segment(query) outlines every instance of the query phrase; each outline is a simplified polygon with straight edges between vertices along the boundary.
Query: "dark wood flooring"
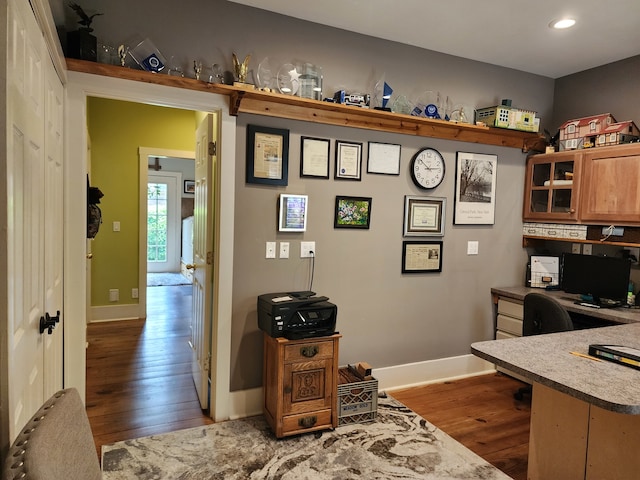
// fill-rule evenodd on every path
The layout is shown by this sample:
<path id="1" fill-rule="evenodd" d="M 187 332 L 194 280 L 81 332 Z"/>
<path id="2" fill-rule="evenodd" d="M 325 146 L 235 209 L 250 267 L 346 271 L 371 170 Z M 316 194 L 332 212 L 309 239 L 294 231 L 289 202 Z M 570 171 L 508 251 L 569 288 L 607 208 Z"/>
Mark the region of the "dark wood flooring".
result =
<path id="1" fill-rule="evenodd" d="M 95 323 L 89 325 L 87 333 L 87 410 L 98 455 L 102 445 L 128 439 L 214 423 L 200 408 L 190 371 L 189 320 L 191 313 L 191 286 L 148 287 L 147 320 Z M 526 479 L 530 406 L 528 401 L 518 402 L 513 399 L 513 393 L 523 383 L 502 374 L 491 374 L 453 381 L 394 391 L 391 395 L 489 462 L 516 480 Z"/>

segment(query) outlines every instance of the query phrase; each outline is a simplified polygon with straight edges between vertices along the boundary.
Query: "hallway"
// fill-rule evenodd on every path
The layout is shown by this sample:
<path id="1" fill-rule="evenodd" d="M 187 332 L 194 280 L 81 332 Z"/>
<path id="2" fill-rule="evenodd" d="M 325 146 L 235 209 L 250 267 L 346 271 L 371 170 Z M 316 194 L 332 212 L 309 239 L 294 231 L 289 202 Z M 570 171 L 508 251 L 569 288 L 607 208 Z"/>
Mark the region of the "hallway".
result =
<path id="1" fill-rule="evenodd" d="M 102 445 L 107 443 L 213 423 L 211 419 L 201 410 L 191 375 L 191 351 L 189 347 L 189 324 L 192 306 L 192 285 L 176 286 L 156 286 L 147 288 L 147 320 L 131 320 L 115 322 L 91 323 L 87 329 L 87 379 L 86 406 L 98 454 Z"/>

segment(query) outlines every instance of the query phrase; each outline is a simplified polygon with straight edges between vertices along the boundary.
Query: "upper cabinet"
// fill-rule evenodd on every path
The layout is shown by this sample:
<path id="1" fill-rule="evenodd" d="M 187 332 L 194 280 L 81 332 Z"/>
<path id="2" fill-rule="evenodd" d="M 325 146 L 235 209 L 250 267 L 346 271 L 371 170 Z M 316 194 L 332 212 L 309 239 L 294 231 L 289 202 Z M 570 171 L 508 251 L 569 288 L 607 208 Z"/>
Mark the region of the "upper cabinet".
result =
<path id="1" fill-rule="evenodd" d="M 578 210 L 580 193 L 581 163 L 581 155 L 573 151 L 531 156 L 527 160 L 525 182 L 525 191 L 523 217 L 524 221 L 556 221 L 564 223 L 575 223 L 578 219 Z"/>
<path id="2" fill-rule="evenodd" d="M 528 221 L 549 221 L 553 223 L 576 223 L 598 225 L 640 226 L 640 144 L 627 144 L 618 146 L 602 147 L 532 156 L 527 159 L 523 220 Z"/>
<path id="3" fill-rule="evenodd" d="M 583 154 L 582 167 L 582 191 L 586 193 L 581 197 L 580 206 L 580 220 L 584 223 L 627 225 L 640 225 L 640 143 L 620 146 L 590 149 Z"/>

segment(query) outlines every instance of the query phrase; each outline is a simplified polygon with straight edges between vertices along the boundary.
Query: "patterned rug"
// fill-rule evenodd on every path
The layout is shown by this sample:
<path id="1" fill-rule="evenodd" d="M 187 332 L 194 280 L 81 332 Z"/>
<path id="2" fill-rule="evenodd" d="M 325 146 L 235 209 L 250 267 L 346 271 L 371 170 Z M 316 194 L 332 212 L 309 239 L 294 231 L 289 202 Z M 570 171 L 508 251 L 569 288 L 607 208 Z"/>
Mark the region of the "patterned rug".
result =
<path id="1" fill-rule="evenodd" d="M 164 272 L 166 273 L 147 273 L 147 286 L 168 286 L 185 285 L 193 283 L 180 273 Z"/>
<path id="2" fill-rule="evenodd" d="M 170 479 L 193 480 L 264 479 L 287 480 L 331 480 L 365 479 L 369 480 L 410 479 L 452 480 L 457 479 L 509 479 L 509 477 L 394 399 L 388 397 L 379 399 L 377 419 L 372 423 L 343 425 L 331 431 L 300 435 L 279 440 L 275 438 L 262 416 L 252 417 L 111 444 L 102 447 L 103 480 L 151 480 Z"/>

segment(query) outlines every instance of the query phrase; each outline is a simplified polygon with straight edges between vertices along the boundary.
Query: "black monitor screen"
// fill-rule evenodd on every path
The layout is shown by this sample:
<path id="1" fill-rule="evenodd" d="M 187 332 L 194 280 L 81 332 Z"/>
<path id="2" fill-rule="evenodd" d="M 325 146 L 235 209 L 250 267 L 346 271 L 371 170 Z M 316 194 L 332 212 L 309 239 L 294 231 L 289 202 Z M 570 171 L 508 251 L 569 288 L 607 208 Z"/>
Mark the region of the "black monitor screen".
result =
<path id="1" fill-rule="evenodd" d="M 624 302 L 627 296 L 631 264 L 629 260 L 620 258 L 564 253 L 562 259 L 562 274 L 561 287 L 565 292 L 592 296 L 595 303 L 599 303 L 601 298 Z"/>

